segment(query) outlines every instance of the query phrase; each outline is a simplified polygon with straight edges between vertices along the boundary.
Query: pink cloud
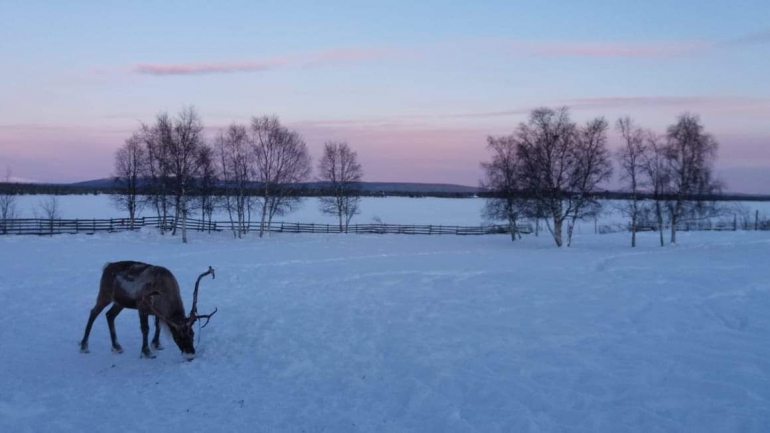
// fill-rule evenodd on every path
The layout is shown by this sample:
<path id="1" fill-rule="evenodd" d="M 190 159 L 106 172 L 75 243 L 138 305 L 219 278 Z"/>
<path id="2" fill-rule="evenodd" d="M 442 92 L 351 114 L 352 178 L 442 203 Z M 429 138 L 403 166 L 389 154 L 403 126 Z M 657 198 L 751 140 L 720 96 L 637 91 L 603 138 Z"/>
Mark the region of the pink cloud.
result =
<path id="1" fill-rule="evenodd" d="M 696 53 L 706 48 L 705 44 L 697 42 L 645 43 L 586 42 L 511 42 L 510 47 L 515 51 L 521 51 L 529 54 L 555 56 L 598 57 L 665 57 Z"/>
<path id="2" fill-rule="evenodd" d="M 485 50 L 510 55 L 526 55 L 560 57 L 585 57 L 608 58 L 620 57 L 627 58 L 646 58 L 679 56 L 704 52 L 710 49 L 713 45 L 706 41 L 686 41 L 636 42 L 612 41 L 544 41 L 502 38 L 481 38 L 455 44 L 465 50 Z"/>
<path id="3" fill-rule="evenodd" d="M 617 57 L 634 58 L 672 57 L 704 53 L 717 49 L 740 45 L 763 44 L 770 43 L 770 29 L 746 34 L 728 41 L 688 40 L 681 40 L 654 42 L 579 41 L 537 41 L 510 39 L 484 39 L 471 42 L 471 47 L 482 48 L 489 48 L 506 51 L 512 54 L 519 54 L 561 57 L 586 57 L 609 58 Z"/>
<path id="4" fill-rule="evenodd" d="M 262 71 L 267 70 L 290 63 L 291 59 L 287 57 L 276 57 L 276 58 L 254 61 L 211 63 L 164 64 L 137 64 L 133 71 L 140 74 L 159 75 L 191 75 L 220 73 Z"/>
<path id="5" fill-rule="evenodd" d="M 409 50 L 397 49 L 375 48 L 373 49 L 336 49 L 321 51 L 316 53 L 312 53 L 302 56 L 305 60 L 305 67 L 315 66 L 321 64 L 350 61 L 376 59 L 388 57 L 405 57 L 412 54 Z"/>
<path id="6" fill-rule="evenodd" d="M 325 64 L 349 61 L 375 59 L 393 56 L 403 56 L 408 55 L 408 50 L 382 49 L 338 49 L 283 56 L 264 59 L 233 62 L 174 63 L 168 64 L 139 64 L 131 69 L 135 73 L 153 75 L 191 75 L 224 73 L 263 71 L 285 66 L 298 65 L 309 67 Z"/>
<path id="7" fill-rule="evenodd" d="M 627 58 L 664 57 L 671 57 L 702 53 L 719 47 L 732 46 L 743 44 L 760 44 L 770 42 L 770 31 L 762 31 L 744 35 L 726 42 L 704 41 L 632 42 L 609 42 L 535 41 L 508 39 L 479 39 L 450 44 L 444 43 L 431 47 L 424 47 L 421 52 L 436 52 L 439 46 L 449 47 L 456 52 L 458 48 L 471 51 L 482 49 L 502 50 L 511 54 L 519 54 L 564 57 L 593 57 L 602 58 L 623 57 Z M 153 75 L 186 75 L 261 71 L 294 64 L 299 64 L 306 68 L 330 63 L 391 57 L 404 57 L 418 54 L 416 49 L 370 48 L 341 48 L 263 59 L 227 62 L 175 63 L 144 63 L 133 66 L 131 70 L 135 73 Z M 98 68 L 97 73 L 107 73 L 110 69 Z"/>
<path id="8" fill-rule="evenodd" d="M 762 98 L 755 98 L 734 96 L 617 96 L 615 97 L 601 97 L 568 99 L 563 101 L 564 104 L 576 107 L 599 108 L 610 108 L 636 106 L 681 106 L 714 107 L 732 108 L 737 107 L 770 107 L 770 100 Z"/>
<path id="9" fill-rule="evenodd" d="M 435 116 L 439 118 L 475 118 L 504 117 L 528 115 L 532 109 L 542 106 L 566 106 L 573 110 L 645 108 L 671 107 L 690 110 L 703 110 L 723 112 L 741 112 L 763 116 L 770 114 L 770 99 L 733 96 L 611 96 L 609 97 L 593 97 L 556 100 L 526 107 L 519 107 L 503 110 L 469 113 L 463 113 Z"/>

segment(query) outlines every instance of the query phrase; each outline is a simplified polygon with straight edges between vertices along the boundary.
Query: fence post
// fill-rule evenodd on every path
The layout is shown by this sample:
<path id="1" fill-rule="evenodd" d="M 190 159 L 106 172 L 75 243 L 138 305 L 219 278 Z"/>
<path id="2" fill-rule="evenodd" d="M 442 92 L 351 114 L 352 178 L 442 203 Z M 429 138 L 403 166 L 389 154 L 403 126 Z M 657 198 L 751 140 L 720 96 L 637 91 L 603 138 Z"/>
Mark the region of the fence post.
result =
<path id="1" fill-rule="evenodd" d="M 756 232 L 759 228 L 759 224 L 758 222 L 759 216 L 759 212 L 757 209 L 755 212 L 755 225 L 754 229 Z"/>
<path id="2" fill-rule="evenodd" d="M 734 215 L 733 231 L 737 231 L 737 214 Z"/>

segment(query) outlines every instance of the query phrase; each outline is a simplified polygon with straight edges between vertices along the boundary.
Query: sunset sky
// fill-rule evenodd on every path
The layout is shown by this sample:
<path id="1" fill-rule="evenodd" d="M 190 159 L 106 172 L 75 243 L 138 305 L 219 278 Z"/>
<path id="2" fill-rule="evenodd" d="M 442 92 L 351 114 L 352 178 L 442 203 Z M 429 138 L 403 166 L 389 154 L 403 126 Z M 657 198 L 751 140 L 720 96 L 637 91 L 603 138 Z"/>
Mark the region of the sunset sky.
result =
<path id="1" fill-rule="evenodd" d="M 315 157 L 326 139 L 346 139 L 359 154 L 366 172 L 365 180 L 435 182 L 477 185 L 480 175 L 479 162 L 485 158 L 485 136 L 510 133 L 534 106 L 569 106 L 576 122 L 603 115 L 612 123 L 627 113 L 642 125 L 661 132 L 683 111 L 698 113 L 706 127 L 720 141 L 719 170 L 732 192 L 770 193 L 770 1 L 538 1 L 507 1 L 467 2 L 427 1 L 351 2 L 232 1 L 212 2 L 0 2 L 0 169 L 11 168 L 17 179 L 67 182 L 110 176 L 114 151 L 143 122 L 150 122 L 160 110 L 175 114 L 184 104 L 195 104 L 210 134 L 232 122 L 247 122 L 252 115 L 276 114 L 288 126 L 301 132 Z M 609 136 L 613 146 L 617 144 L 615 131 Z"/>

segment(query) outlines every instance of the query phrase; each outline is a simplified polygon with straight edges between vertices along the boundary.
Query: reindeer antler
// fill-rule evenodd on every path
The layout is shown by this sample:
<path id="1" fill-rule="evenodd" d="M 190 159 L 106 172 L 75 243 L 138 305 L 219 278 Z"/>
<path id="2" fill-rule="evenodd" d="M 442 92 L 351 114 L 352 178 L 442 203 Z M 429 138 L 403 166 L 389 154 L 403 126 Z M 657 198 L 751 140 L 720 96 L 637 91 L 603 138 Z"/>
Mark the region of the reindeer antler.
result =
<path id="1" fill-rule="evenodd" d="M 217 312 L 217 308 L 215 306 L 215 310 L 211 313 L 207 315 L 198 315 L 194 316 L 195 318 L 195 320 L 202 319 L 206 318 L 206 322 L 201 326 L 201 329 L 206 327 L 205 326 L 209 323 L 211 317 Z"/>
<path id="2" fill-rule="evenodd" d="M 210 265 L 208 269 L 205 273 L 200 274 L 196 281 L 194 290 L 192 307 L 190 313 L 189 317 L 191 324 L 196 320 L 204 318 L 207 319 L 206 324 L 202 325 L 205 327 L 212 316 L 216 313 L 217 309 L 215 308 L 214 312 L 207 315 L 197 315 L 197 302 L 199 286 L 201 279 L 207 275 L 211 274 L 213 280 L 215 277 L 215 273 L 213 268 Z"/>

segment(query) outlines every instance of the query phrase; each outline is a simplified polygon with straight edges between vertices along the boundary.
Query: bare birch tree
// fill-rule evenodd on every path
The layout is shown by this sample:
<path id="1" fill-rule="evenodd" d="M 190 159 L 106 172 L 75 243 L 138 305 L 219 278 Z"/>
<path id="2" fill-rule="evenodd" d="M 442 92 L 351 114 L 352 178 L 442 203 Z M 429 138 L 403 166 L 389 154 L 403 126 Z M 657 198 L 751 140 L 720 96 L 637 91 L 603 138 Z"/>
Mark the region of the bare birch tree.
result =
<path id="1" fill-rule="evenodd" d="M 547 213 L 546 224 L 558 247 L 564 246 L 563 229 L 566 221 L 568 232 L 568 247 L 571 243 L 575 221 L 593 215 L 601 209 L 594 195 L 599 185 L 609 177 L 612 169 L 606 145 L 607 122 L 601 118 L 588 122 L 584 128 L 579 128 L 570 120 L 568 109 L 563 107 L 558 109 L 540 108 L 533 110 L 527 123 L 520 124 L 516 132 L 516 138 L 518 142 L 517 153 L 521 160 L 526 187 L 531 192 L 537 213 Z"/>
<path id="2" fill-rule="evenodd" d="M 50 235 L 53 236 L 54 221 L 62 218 L 62 213 L 60 203 L 57 195 L 53 194 L 40 202 L 39 205 L 40 211 L 42 218 L 46 220 L 49 230 Z"/>
<path id="3" fill-rule="evenodd" d="M 311 170 L 311 159 L 305 143 L 298 133 L 289 130 L 281 125 L 277 117 L 264 116 L 259 118 L 254 117 L 250 126 L 250 139 L 255 158 L 256 180 L 261 190 L 261 208 L 260 230 L 259 237 L 263 236 L 274 216 L 283 215 L 296 209 L 302 198 L 292 193 L 293 184 L 304 181 L 309 177 Z"/>
<path id="4" fill-rule="evenodd" d="M 126 140 L 124 145 L 115 152 L 114 180 L 118 194 L 112 194 L 112 200 L 119 209 L 129 212 L 130 229 L 134 230 L 136 217 L 143 204 L 141 196 L 144 171 L 147 166 L 147 152 L 138 133 Z"/>
<path id="5" fill-rule="evenodd" d="M 643 159 L 642 166 L 642 170 L 647 180 L 652 200 L 652 211 L 656 219 L 656 224 L 658 229 L 660 242 L 661 247 L 665 246 L 664 237 L 667 198 L 670 188 L 671 176 L 667 160 L 666 149 L 662 137 L 648 131 L 645 138 L 647 150 Z"/>
<path id="6" fill-rule="evenodd" d="M 240 238 L 247 233 L 251 218 L 252 200 L 249 191 L 254 173 L 254 156 L 249 146 L 247 128 L 242 125 L 232 124 L 224 131 L 219 134 L 216 141 L 216 148 L 220 175 L 224 192 L 223 196 L 224 206 L 228 213 L 234 237 Z"/>
<path id="7" fill-rule="evenodd" d="M 360 183 L 363 176 L 363 169 L 357 158 L 357 153 L 351 150 L 347 142 L 327 142 L 324 146 L 324 153 L 318 165 L 319 178 L 327 183 L 332 195 L 328 196 L 323 196 L 319 199 L 321 212 L 327 214 L 338 216 L 340 230 L 347 232 L 350 221 L 356 215 L 360 213 Z"/>
<path id="8" fill-rule="evenodd" d="M 12 170 L 8 167 L 3 181 L 6 184 L 0 193 L 0 232 L 3 234 L 7 234 L 10 220 L 17 218 L 17 213 L 16 202 L 17 198 L 14 189 L 11 185 L 13 180 L 12 175 Z"/>
<path id="9" fill-rule="evenodd" d="M 484 172 L 484 179 L 481 183 L 481 188 L 487 190 L 491 195 L 486 201 L 482 213 L 484 218 L 493 221 L 507 221 L 512 241 L 522 237 L 517 228 L 518 221 L 527 213 L 529 201 L 525 194 L 526 183 L 522 173 L 523 165 L 517 153 L 517 142 L 514 136 L 504 136 L 502 137 L 487 137 L 487 149 L 491 154 L 490 161 L 480 163 L 481 168 Z"/>
<path id="10" fill-rule="evenodd" d="M 607 139 L 605 134 L 609 126 L 604 118 L 598 118 L 588 122 L 583 128 L 578 129 L 572 152 L 575 163 L 575 169 L 571 174 L 572 184 L 566 198 L 572 211 L 568 227 L 568 246 L 571 246 L 574 229 L 576 221 L 587 218 L 597 218 L 601 210 L 601 203 L 595 195 L 600 185 L 612 176 L 612 166 L 609 152 L 606 146 Z"/>
<path id="11" fill-rule="evenodd" d="M 645 212 L 645 207 L 640 195 L 646 185 L 644 174 L 644 164 L 648 154 L 647 142 L 644 130 L 636 125 L 630 117 L 625 117 L 618 119 L 616 126 L 622 137 L 623 143 L 616 154 L 621 170 L 620 180 L 625 183 L 624 190 L 632 195 L 621 207 L 621 211 L 630 218 L 631 242 L 632 247 L 636 247 L 636 237 L 639 226 L 640 220 Z"/>
<path id="12" fill-rule="evenodd" d="M 168 156 L 173 138 L 173 124 L 166 112 L 158 115 L 153 126 L 142 124 L 141 136 L 146 148 L 147 157 L 145 171 L 148 177 L 146 189 L 147 199 L 155 209 L 159 220 L 160 233 L 165 234 L 170 207 L 170 187 L 171 181 L 170 166 L 168 162 Z"/>
<path id="13" fill-rule="evenodd" d="M 196 207 L 201 213 L 202 221 L 207 222 L 209 233 L 211 230 L 212 220 L 214 211 L 216 206 L 216 197 L 214 193 L 218 179 L 215 161 L 215 155 L 212 148 L 204 144 L 199 148 L 198 163 L 200 167 L 200 173 L 196 181 L 195 187 L 196 197 Z"/>
<path id="14" fill-rule="evenodd" d="M 576 162 L 573 156 L 573 149 L 577 136 L 576 126 L 570 121 L 567 107 L 556 110 L 545 108 L 539 108 L 532 111 L 527 123 L 521 123 L 515 133 L 518 142 L 517 153 L 523 165 L 523 173 L 527 190 L 532 192 L 537 207 L 547 213 L 546 224 L 558 247 L 563 246 L 563 225 L 573 210 L 565 200 L 573 181 L 571 175 L 576 171 Z"/>
<path id="15" fill-rule="evenodd" d="M 713 165 L 717 157 L 718 144 L 712 136 L 705 132 L 698 116 L 688 113 L 679 116 L 676 123 L 670 126 L 667 131 L 666 155 L 671 177 L 671 198 L 668 202 L 668 211 L 671 224 L 671 243 L 676 243 L 677 224 L 684 215 L 691 214 L 706 203 L 704 196 L 713 193 L 719 186 L 713 177 Z"/>
<path id="16" fill-rule="evenodd" d="M 182 242 L 187 243 L 186 223 L 189 210 L 189 194 L 194 185 L 194 181 L 199 174 L 201 169 L 200 158 L 200 149 L 204 144 L 202 121 L 194 107 L 185 107 L 174 120 L 173 129 L 173 136 L 170 142 L 171 146 L 167 154 L 168 158 L 167 162 L 172 180 L 171 184 L 176 214 L 176 223 L 171 235 L 175 234 L 181 217 L 182 237 Z"/>

